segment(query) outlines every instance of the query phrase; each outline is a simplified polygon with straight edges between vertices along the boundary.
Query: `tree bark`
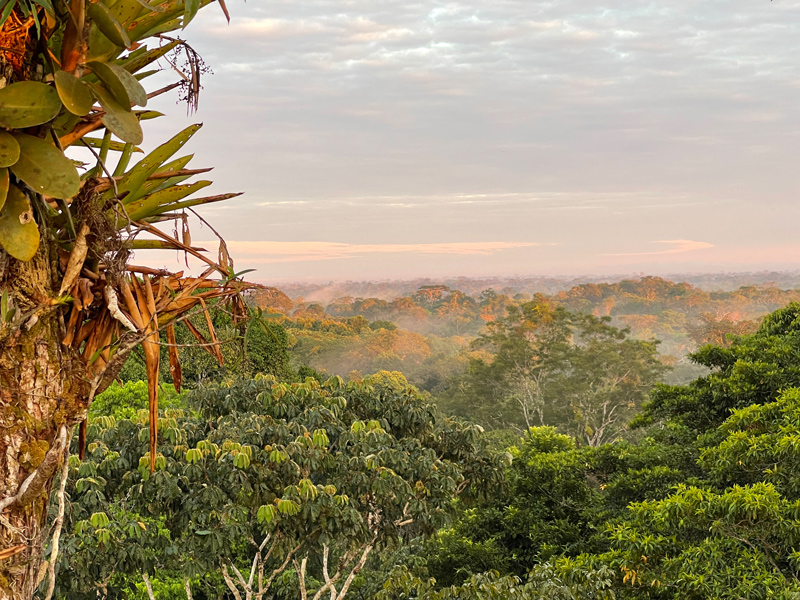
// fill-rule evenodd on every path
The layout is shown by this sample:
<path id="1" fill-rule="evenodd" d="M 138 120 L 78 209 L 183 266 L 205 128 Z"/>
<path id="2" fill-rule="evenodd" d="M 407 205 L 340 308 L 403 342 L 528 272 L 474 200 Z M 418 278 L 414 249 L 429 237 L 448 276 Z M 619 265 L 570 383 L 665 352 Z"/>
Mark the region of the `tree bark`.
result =
<path id="1" fill-rule="evenodd" d="M 89 382 L 83 361 L 69 348 L 62 345 L 65 329 L 61 311 L 49 305 L 49 300 L 54 297 L 57 262 L 50 244 L 42 243 L 36 256 L 30 262 L 22 262 L 9 257 L 0 249 L 0 261 L 5 267 L 0 274 L 0 291 L 7 292 L 16 309 L 13 323 L 0 323 L 0 461 L 0 600 L 30 599 L 41 579 L 42 555 L 47 539 L 47 517 L 51 487 L 64 458 L 63 445 L 68 443 L 72 426 L 85 417 L 89 395 Z"/>

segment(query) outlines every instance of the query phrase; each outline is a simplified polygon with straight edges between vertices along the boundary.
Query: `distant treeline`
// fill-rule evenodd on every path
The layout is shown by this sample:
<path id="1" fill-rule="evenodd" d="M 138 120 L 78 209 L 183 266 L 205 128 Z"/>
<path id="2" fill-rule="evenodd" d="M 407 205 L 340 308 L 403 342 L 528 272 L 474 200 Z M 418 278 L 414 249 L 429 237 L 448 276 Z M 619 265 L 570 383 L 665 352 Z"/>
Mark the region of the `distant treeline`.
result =
<path id="1" fill-rule="evenodd" d="M 747 285 L 731 291 L 707 291 L 696 285 L 651 276 L 610 283 L 583 283 L 550 294 L 526 292 L 514 287 L 473 289 L 488 282 L 469 279 L 468 291 L 442 283 L 425 283 L 407 294 L 387 299 L 377 296 L 344 295 L 317 302 L 299 297 L 294 299 L 276 287 L 257 290 L 252 294 L 252 303 L 280 318 L 289 333 L 294 356 L 315 369 L 344 376 L 370 373 L 382 369 L 403 371 L 415 385 L 433 391 L 447 378 L 464 369 L 474 349 L 469 343 L 481 334 L 488 324 L 504 317 L 510 308 L 532 301 L 544 302 L 578 313 L 610 318 L 614 326 L 628 330 L 634 339 L 660 342 L 659 351 L 665 364 L 675 367 L 677 381 L 687 380 L 700 374 L 690 367 L 684 356 L 708 342 L 726 346 L 731 336 L 753 332 L 762 316 L 800 298 L 800 289 L 785 289 L 772 285 Z M 382 286 L 378 282 L 355 286 Z M 384 291 L 393 289 L 387 282 Z M 356 291 L 343 286 L 342 291 Z"/>
<path id="2" fill-rule="evenodd" d="M 512 295 L 518 293 L 537 294 L 554 294 L 584 284 L 616 283 L 621 281 L 641 278 L 644 274 L 621 274 L 608 276 L 590 275 L 569 277 L 565 276 L 500 277 L 450 277 L 434 279 L 422 278 L 407 280 L 353 281 L 318 283 L 301 283 L 295 282 L 280 284 L 280 289 L 290 298 L 326 304 L 337 298 L 349 296 L 366 298 L 371 297 L 387 300 L 410 295 L 423 286 L 444 285 L 472 296 L 478 296 L 483 290 L 491 288 L 496 291 Z M 783 271 L 732 272 L 712 273 L 679 273 L 663 275 L 664 279 L 683 282 L 707 291 L 730 291 L 747 286 L 762 286 L 789 289 L 800 287 L 800 270 Z"/>

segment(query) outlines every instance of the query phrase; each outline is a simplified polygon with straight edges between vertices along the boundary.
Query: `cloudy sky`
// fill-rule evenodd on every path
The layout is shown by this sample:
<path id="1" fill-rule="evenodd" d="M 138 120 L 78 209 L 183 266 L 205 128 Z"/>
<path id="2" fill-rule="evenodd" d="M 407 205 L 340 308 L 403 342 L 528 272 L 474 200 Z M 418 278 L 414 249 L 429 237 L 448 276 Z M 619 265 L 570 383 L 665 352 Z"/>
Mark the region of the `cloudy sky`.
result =
<path id="1" fill-rule="evenodd" d="M 396 278 L 440 275 L 577 274 L 797 268 L 800 264 L 800 4 L 797 0 L 547 1 L 509 0 L 446 2 L 423 0 L 227 0 L 234 20 L 227 26 L 217 6 L 205 8 L 185 35 L 216 73 L 206 79 L 197 119 L 207 124 L 192 143 L 197 165 L 214 165 L 215 191 L 246 191 L 243 197 L 205 211 L 228 241 L 239 268 L 258 268 L 255 280 Z M 146 134 L 154 141 L 179 125 L 165 119 Z M 162 100 L 161 108 L 182 119 L 183 108 Z M 195 230 L 194 239 L 211 240 L 208 230 Z"/>

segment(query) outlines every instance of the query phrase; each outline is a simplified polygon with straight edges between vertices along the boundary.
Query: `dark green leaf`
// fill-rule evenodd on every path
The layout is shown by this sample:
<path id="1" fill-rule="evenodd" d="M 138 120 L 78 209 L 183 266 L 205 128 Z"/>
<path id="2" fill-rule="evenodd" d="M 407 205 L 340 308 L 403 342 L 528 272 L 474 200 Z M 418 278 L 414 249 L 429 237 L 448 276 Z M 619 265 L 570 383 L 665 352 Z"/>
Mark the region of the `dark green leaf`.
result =
<path id="1" fill-rule="evenodd" d="M 120 105 L 130 107 L 131 104 L 142 106 L 147 105 L 147 93 L 139 82 L 128 71 L 116 64 L 97 61 L 91 61 L 86 64 L 98 77 L 108 90 L 110 90 Z"/>

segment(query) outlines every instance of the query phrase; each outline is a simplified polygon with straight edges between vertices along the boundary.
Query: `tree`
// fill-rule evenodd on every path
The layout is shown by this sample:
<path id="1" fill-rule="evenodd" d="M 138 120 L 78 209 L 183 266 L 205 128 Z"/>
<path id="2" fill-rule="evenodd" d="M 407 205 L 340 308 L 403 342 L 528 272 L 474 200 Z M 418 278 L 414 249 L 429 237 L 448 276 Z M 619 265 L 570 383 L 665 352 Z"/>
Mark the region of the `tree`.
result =
<path id="1" fill-rule="evenodd" d="M 191 245 L 184 209 L 229 198 L 233 195 L 188 198 L 208 185 L 209 181 L 183 182 L 204 170 L 186 168 L 191 156 L 173 157 L 201 126 L 192 125 L 130 167 L 143 135 L 140 122 L 159 115 L 143 108 L 150 98 L 180 86 L 190 106 L 196 105 L 203 62 L 187 43 L 164 35 L 189 24 L 205 0 L 177 0 L 94 2 L 83 0 L 13 0 L 3 4 L 0 59 L 3 87 L 0 91 L 0 269 L 0 530 L 0 598 L 31 598 L 43 572 L 47 577 L 49 599 L 54 582 L 53 561 L 48 571 L 41 571 L 48 498 L 55 474 L 62 470 L 73 426 L 83 421 L 94 396 L 112 382 L 131 348 L 142 343 L 147 363 L 151 419 L 150 444 L 156 446 L 157 381 L 159 368 L 158 329 L 163 327 L 172 338 L 172 324 L 215 298 L 230 298 L 229 310 L 238 316 L 243 310 L 229 256 L 223 242 L 216 262 Z M 199 277 L 185 277 L 129 263 L 132 249 L 178 249 L 204 261 L 209 268 Z M 189 63 L 182 82 L 148 93 L 139 81 L 147 76 L 146 68 L 159 59 Z M 74 145 L 90 150 L 97 162 L 81 176 L 64 152 Z M 182 235 L 167 235 L 154 225 L 171 220 L 181 224 Z M 169 352 L 171 364 L 177 364 L 177 353 Z M 207 345 L 217 343 L 213 331 Z M 103 130 L 101 138 L 89 134 Z"/>
<path id="2" fill-rule="evenodd" d="M 447 406 L 452 410 L 460 410 L 488 424 L 524 429 L 536 425 L 559 425 L 589 445 L 596 446 L 612 440 L 619 435 L 665 369 L 658 359 L 655 343 L 628 339 L 627 332 L 608 325 L 608 319 L 570 312 L 540 299 L 508 308 L 507 316 L 488 323 L 486 330 L 473 344 L 474 348 L 489 351 L 489 358 L 479 356 L 472 360 L 466 376 L 455 382 L 455 391 Z"/>
<path id="3" fill-rule="evenodd" d="M 503 600 L 509 598 L 520 600 L 614 600 L 615 596 L 612 586 L 613 574 L 608 567 L 603 566 L 595 570 L 587 570 L 570 573 L 564 572 L 548 564 L 533 569 L 524 579 L 516 576 L 502 576 L 494 570 L 474 575 L 460 585 L 455 585 L 442 589 L 437 589 L 435 579 L 422 579 L 403 567 L 397 568 L 386 583 L 383 590 L 377 595 L 377 600 L 404 600 L 410 598 L 421 600 L 444 600 L 448 599 L 469 600 Z"/>
<path id="4" fill-rule="evenodd" d="M 133 578 L 167 569 L 208 585 L 224 585 L 237 600 L 272 596 L 283 574 L 292 574 L 295 597 L 344 599 L 372 552 L 403 543 L 416 536 L 430 536 L 452 516 L 454 498 L 498 484 L 501 458 L 486 451 L 475 427 L 433 417 L 433 409 L 399 374 L 383 373 L 356 384 L 333 378 L 322 384 L 310 379 L 300 385 L 280 383 L 270 376 L 199 387 L 187 399 L 192 410 L 162 415 L 164 436 L 152 477 L 148 468 L 145 414 L 133 421 L 102 417 L 92 422 L 88 459 L 79 468 L 70 496 L 67 548 L 60 559 L 74 566 L 61 580 L 60 593 L 68 598 L 86 596 L 102 584 L 109 598 L 119 594 L 126 575 Z"/>
<path id="5" fill-rule="evenodd" d="M 729 417 L 732 410 L 772 402 L 777 398 L 780 391 L 800 386 L 800 367 L 797 363 L 797 354 L 800 348 L 800 303 L 794 302 L 765 317 L 755 333 L 735 338 L 727 348 L 711 345 L 705 346 L 690 356 L 693 361 L 712 370 L 709 374 L 697 379 L 686 386 L 657 386 L 648 402 L 639 421 L 644 424 L 665 421 L 680 423 L 700 433 L 715 429 Z"/>
<path id="6" fill-rule="evenodd" d="M 699 315 L 697 322 L 688 328 L 689 336 L 696 344 L 701 345 L 712 344 L 725 347 L 730 346 L 733 337 L 753 333 L 757 328 L 757 322 L 738 319 L 729 314 L 717 314 L 705 312 Z"/>

